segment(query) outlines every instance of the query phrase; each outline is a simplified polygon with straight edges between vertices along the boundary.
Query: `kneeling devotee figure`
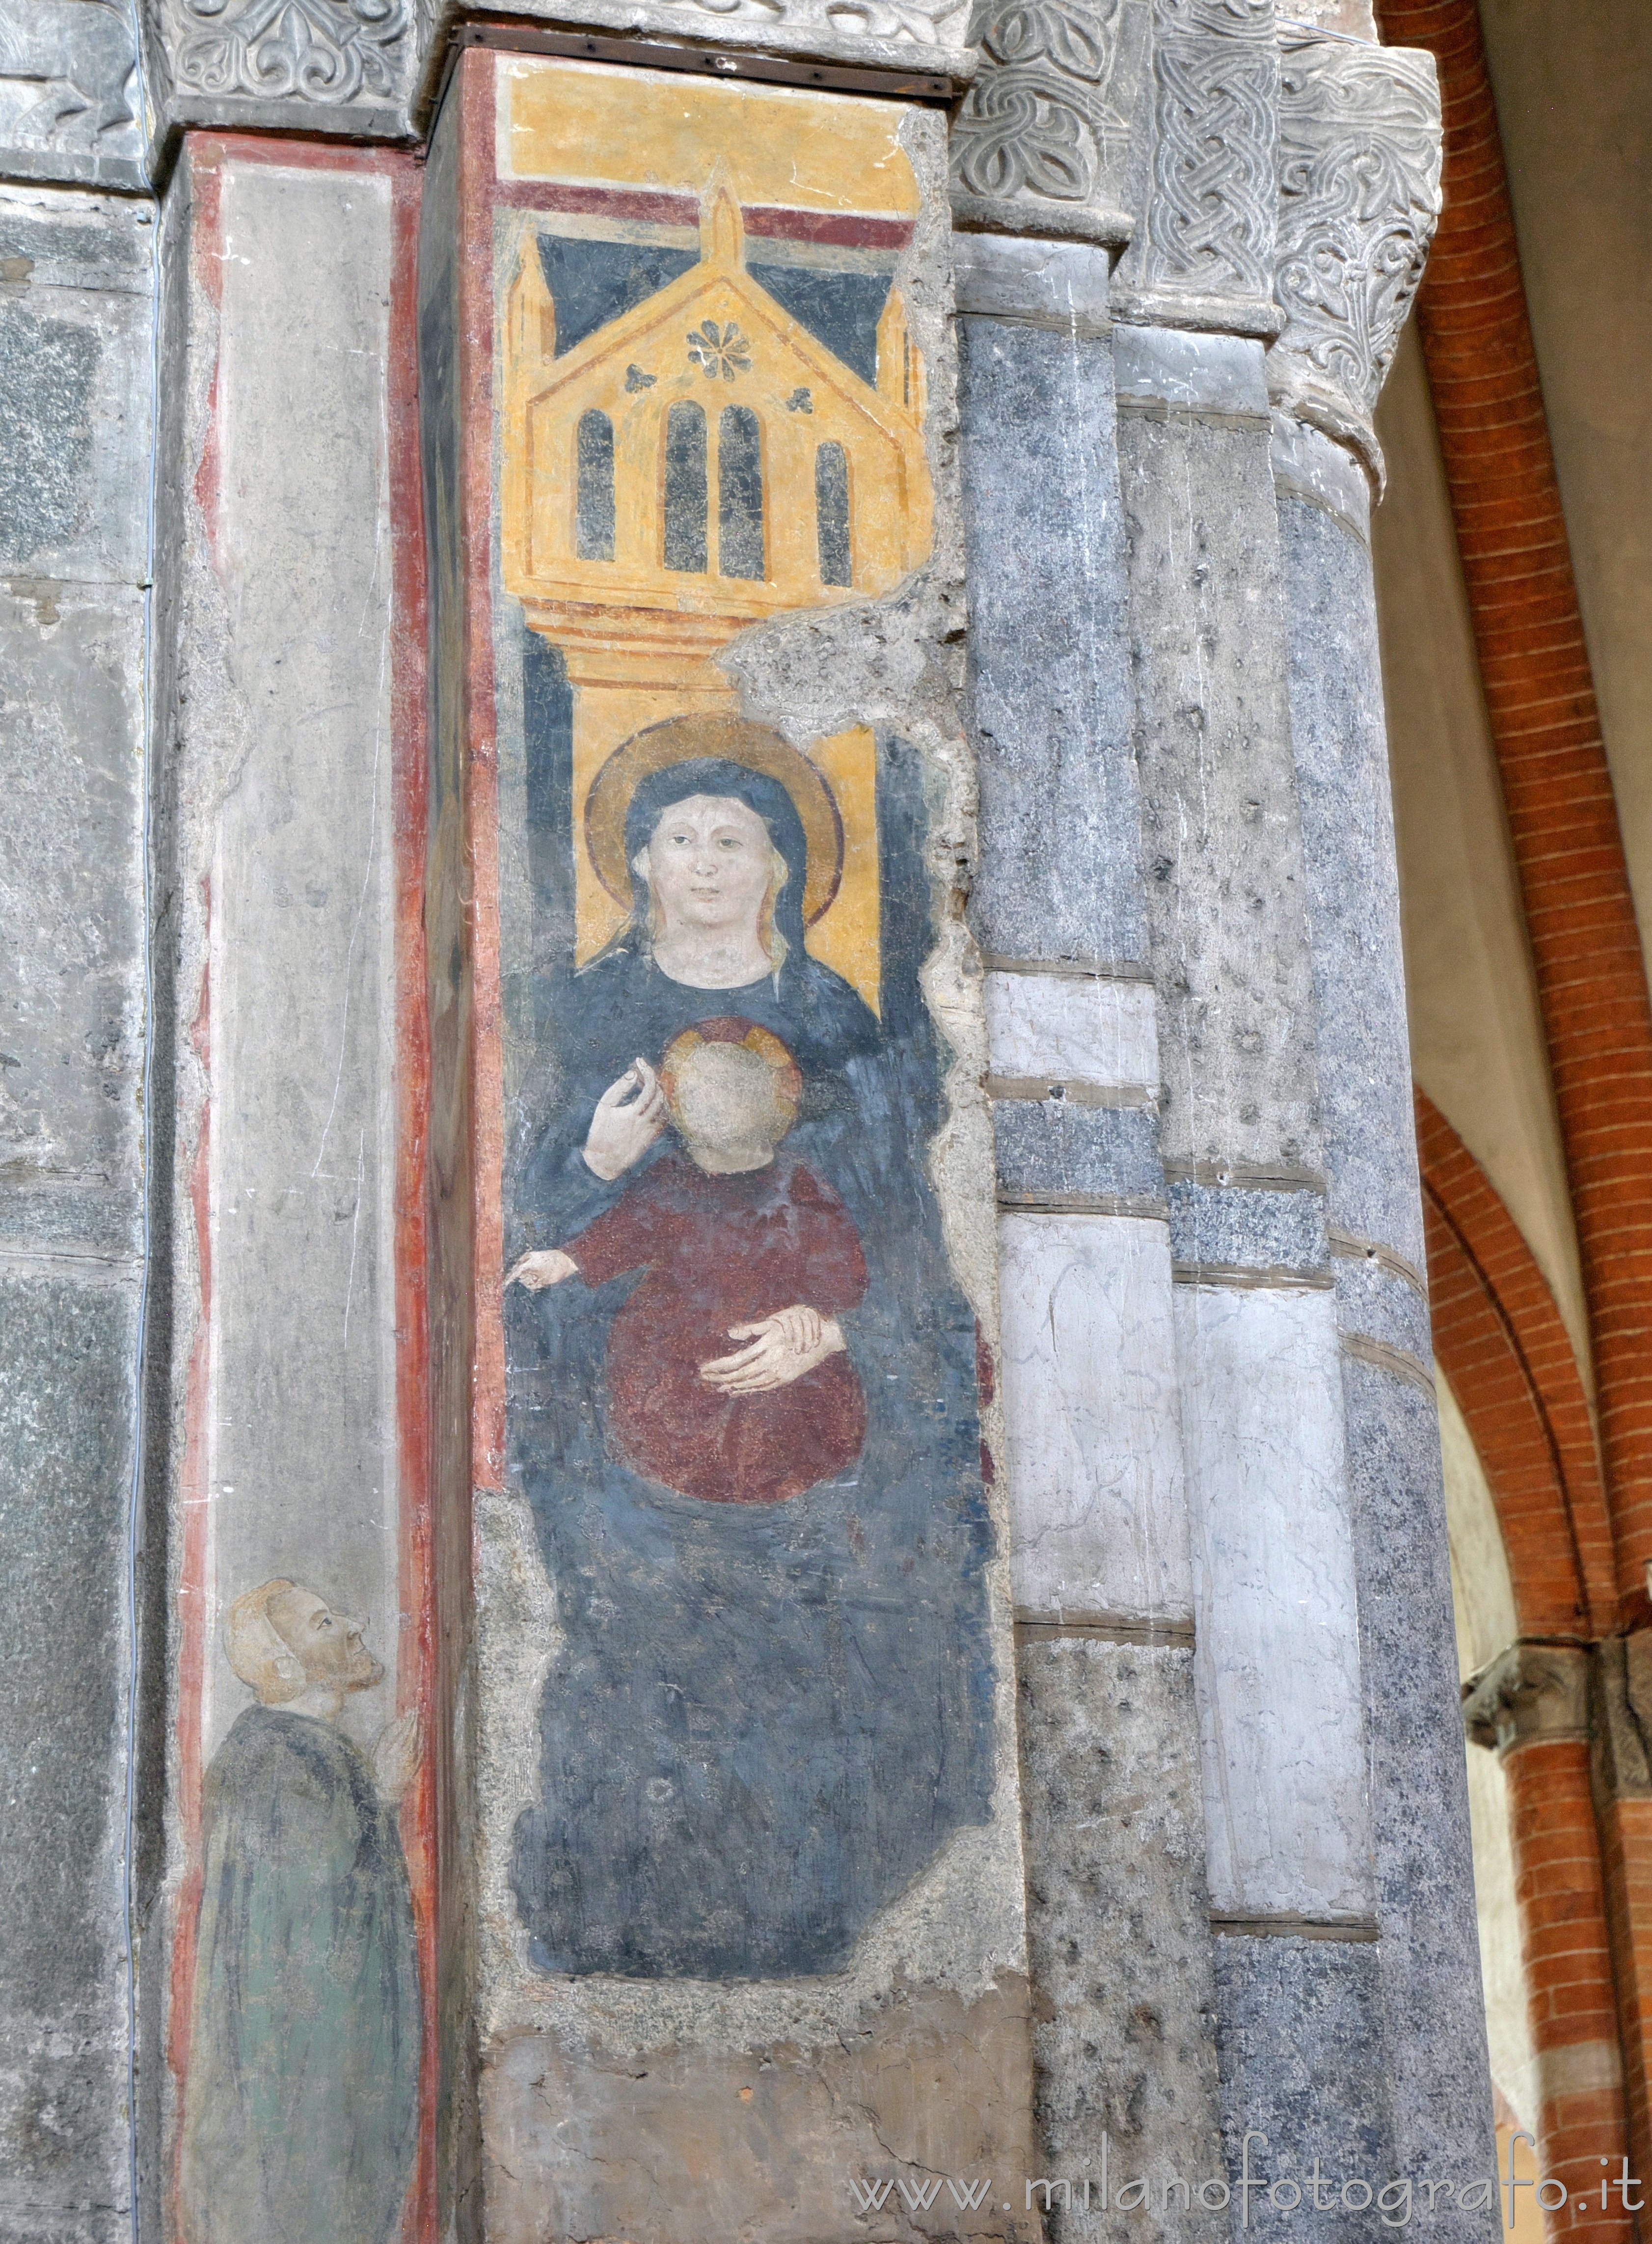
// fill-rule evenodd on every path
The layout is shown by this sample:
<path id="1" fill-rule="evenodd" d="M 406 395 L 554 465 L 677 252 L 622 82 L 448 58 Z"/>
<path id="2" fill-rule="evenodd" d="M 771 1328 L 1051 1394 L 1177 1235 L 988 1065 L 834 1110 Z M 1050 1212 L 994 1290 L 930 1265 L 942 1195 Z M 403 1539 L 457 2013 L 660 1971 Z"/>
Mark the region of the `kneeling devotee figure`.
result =
<path id="1" fill-rule="evenodd" d="M 312 1590 L 274 1578 L 238 1598 L 227 1618 L 229 1663 L 260 1701 L 241 1712 L 213 1757 L 204 1783 L 204 1858 L 181 2181 L 189 2244 L 385 2244 L 399 2234 L 416 2141 L 421 2017 L 412 1908 L 395 1806 L 417 1771 L 416 1716 L 406 1714 L 382 1731 L 371 1761 L 336 1726 L 347 1694 L 380 1684 L 385 1669 L 363 1644 L 361 1629 Z"/>
<path id="2" fill-rule="evenodd" d="M 837 1317 L 861 1301 L 868 1279 L 857 1229 L 835 1193 L 803 1162 L 779 1158 L 779 1146 L 797 1119 L 803 1081 L 791 1054 L 775 1036 L 743 1017 L 708 1019 L 677 1037 L 664 1055 L 657 1080 L 684 1151 L 660 1156 L 614 1206 L 559 1248 L 525 1256 L 510 1274 L 535 1290 L 577 1276 L 593 1288 L 637 1269 L 646 1273 L 614 1321 L 605 1358 L 610 1437 L 632 1470 L 685 1495 L 718 1503 L 774 1503 L 795 1497 L 853 1466 L 866 1438 L 866 1404 Z"/>

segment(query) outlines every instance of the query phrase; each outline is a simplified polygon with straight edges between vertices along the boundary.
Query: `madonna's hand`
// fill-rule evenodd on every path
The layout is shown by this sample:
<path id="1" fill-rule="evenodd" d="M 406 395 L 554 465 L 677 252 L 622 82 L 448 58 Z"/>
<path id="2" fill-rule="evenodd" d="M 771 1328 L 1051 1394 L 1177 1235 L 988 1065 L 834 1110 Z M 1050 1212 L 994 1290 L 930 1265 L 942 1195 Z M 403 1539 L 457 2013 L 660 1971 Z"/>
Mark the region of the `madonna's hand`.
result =
<path id="1" fill-rule="evenodd" d="M 594 1112 L 582 1154 L 589 1168 L 603 1181 L 612 1181 L 642 1158 L 664 1129 L 668 1117 L 664 1093 L 650 1063 L 640 1058 L 601 1096 Z"/>
<path id="2" fill-rule="evenodd" d="M 725 1396 L 734 1396 L 771 1391 L 792 1382 L 846 1346 L 839 1322 L 805 1305 L 795 1305 L 761 1321 L 729 1328 L 730 1339 L 750 1341 L 750 1345 L 736 1353 L 701 1365 L 700 1376 Z"/>
<path id="3" fill-rule="evenodd" d="M 577 1264 L 562 1250 L 544 1250 L 523 1255 L 507 1274 L 504 1282 L 506 1286 L 519 1282 L 530 1291 L 537 1291 L 558 1283 L 577 1274 Z"/>

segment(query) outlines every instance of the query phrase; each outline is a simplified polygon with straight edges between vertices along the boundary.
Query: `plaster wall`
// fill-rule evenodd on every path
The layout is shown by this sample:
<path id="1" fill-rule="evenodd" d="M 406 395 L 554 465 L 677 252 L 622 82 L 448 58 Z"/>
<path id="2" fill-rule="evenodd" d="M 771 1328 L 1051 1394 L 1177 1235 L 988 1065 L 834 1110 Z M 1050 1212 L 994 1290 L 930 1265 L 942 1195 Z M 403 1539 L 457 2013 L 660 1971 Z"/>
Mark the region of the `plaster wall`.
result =
<path id="1" fill-rule="evenodd" d="M 158 2216 L 202 2230 L 224 2214 L 207 2143 L 221 2114 L 204 2054 L 223 2047 L 222 1954 L 209 1941 L 216 1890 L 205 1876 L 226 1756 L 270 1702 L 231 1651 L 231 1605 L 272 1578 L 300 1584 L 361 1632 L 381 1669 L 336 1710 L 349 1753 L 368 1750 L 400 1707 L 417 1711 L 423 1620 L 415 1531 L 418 1476 L 403 1457 L 406 1305 L 398 1299 L 408 1209 L 401 1170 L 408 986 L 398 959 L 400 784 L 419 756 L 398 631 L 416 575 L 394 547 L 392 306 L 399 173 L 375 159 L 199 139 L 188 147 L 170 207 L 172 460 L 164 490 L 167 568 L 156 637 L 167 753 L 155 823 L 167 929 L 158 949 L 158 1032 L 176 1132 L 172 1174 L 157 1181 L 169 1208 L 170 1305 L 157 1383 L 155 1559 L 167 1569 L 165 1915 L 172 1967 L 145 1982 L 148 2097 Z M 295 2140 L 293 2162 L 239 2218 L 279 2223 L 309 2151 Z M 401 1828 L 417 1881 L 426 1777 L 415 1774 Z M 421 2063 L 416 1988 L 407 1991 L 405 2068 L 415 2096 Z M 399 2199 L 413 2182 L 412 2162 L 386 2185 Z M 298 1946 L 320 1937 L 307 1913 Z"/>
<path id="2" fill-rule="evenodd" d="M 1492 2078 L 1524 2127 L 1534 2131 L 1541 2100 L 1528 2011 L 1528 1992 L 1522 1963 L 1507 1786 L 1498 1754 L 1466 1742 L 1476 1906 Z M 1514 1598 L 1495 1504 L 1463 1416 L 1446 1380 L 1437 1378 L 1453 1603 L 1460 1666 L 1465 1680 L 1514 1642 L 1517 1632 Z"/>
<path id="3" fill-rule="evenodd" d="M 212 499 L 201 527 L 225 604 L 220 787 L 206 794 L 206 983 L 212 1339 L 210 1368 L 208 1626 L 232 1598 L 273 1573 L 315 1582 L 369 1624 L 394 1700 L 400 1623 L 394 1344 L 394 994 L 389 653 L 391 578 L 387 369 L 389 184 L 270 164 L 231 165 L 220 173 L 221 273 Z M 208 1761 L 246 1698 L 218 1651 L 205 1665 L 201 1752 Z M 291 304 L 322 240 L 334 246 L 296 324 Z M 350 1708 L 371 1727 L 374 1706 Z"/>
<path id="4" fill-rule="evenodd" d="M 947 1097 L 921 1146 L 951 1274 L 990 1361 L 996 1329 L 983 978 L 961 927 L 962 879 L 975 850 L 974 778 L 958 719 L 955 612 L 961 564 L 942 125 L 934 113 L 887 104 L 874 114 L 888 179 L 850 171 L 846 202 L 906 212 L 892 279 L 922 371 L 899 392 L 934 497 L 934 540 L 853 604 L 773 593 L 778 571 L 702 655 L 637 653 L 641 614 L 719 614 L 737 572 L 692 564 L 654 594 L 651 526 L 637 571 L 579 584 L 610 637 L 607 670 L 570 629 L 562 576 L 584 558 L 519 538 L 518 493 L 559 495 L 552 421 L 566 368 L 632 362 L 613 419 L 732 396 L 769 417 L 765 521 L 794 524 L 813 495 L 786 483 L 782 438 L 821 426 L 842 378 L 800 324 L 781 322 L 749 267 L 725 168 L 776 162 L 786 208 L 819 192 L 819 153 L 776 159 L 777 118 L 818 128 L 832 98 L 739 87 L 698 93 L 680 146 L 659 130 L 612 151 L 628 197 L 651 162 L 702 220 L 674 287 L 729 289 L 723 328 L 757 338 L 716 389 L 644 287 L 556 360 L 545 342 L 529 410 L 517 408 L 517 306 L 545 267 L 518 249 L 525 225 L 561 226 L 563 145 L 515 171 L 535 93 L 574 102 L 581 69 L 469 57 L 437 132 L 432 170 L 458 186 L 425 211 L 425 368 L 458 365 L 457 517 L 434 499 L 438 740 L 431 960 L 442 1012 L 455 970 L 475 991 L 470 1029 L 437 1051 L 435 1099 L 468 1119 L 475 1242 L 454 1239 L 475 1299 L 474 1519 L 476 1611 L 465 1857 L 475 1914 L 474 2032 L 480 2078 L 481 2215 L 489 2237 L 675 2236 L 684 2218 L 730 2237 L 811 2240 L 851 2221 L 856 2180 L 881 2190 L 869 2237 L 904 2237 L 920 2225 L 893 2180 L 1018 2179 L 945 2214 L 961 2234 L 1021 2238 L 1034 2231 L 1017 2186 L 1035 2153 L 1005 1491 L 989 1454 L 978 1504 L 989 1526 L 968 1592 L 912 1593 L 911 1659 L 976 1659 L 984 1751 L 963 1739 L 942 1693 L 926 1727 L 982 1771 L 966 1815 L 921 1777 L 875 1795 L 835 1855 L 794 1834 L 770 1760 L 787 1735 L 778 1646 L 799 1645 L 784 1688 L 814 1689 L 821 1721 L 799 1752 L 859 1751 L 864 1671 L 886 1641 L 857 1565 L 873 1578 L 907 1481 L 880 1470 L 879 1405 L 868 1405 L 867 1455 L 786 1501 L 718 1504 L 607 1447 L 587 1477 L 534 1416 L 536 1335 L 563 1307 L 501 1284 L 520 1247 L 577 1238 L 556 1184 L 519 1156 L 530 1091 L 558 1060 L 551 1128 L 566 1126 L 581 1037 L 594 1037 L 604 971 L 571 972 L 585 827 L 566 812 L 539 846 L 573 881 L 566 959 L 544 943 L 540 1024 L 519 1004 L 528 855 L 512 823 L 524 755 L 602 774 L 651 719 L 663 733 L 698 704 L 763 735 L 786 771 L 853 727 L 876 737 L 883 1032 L 915 1081 L 934 1041 Z M 622 1727 L 626 1700 L 575 1697 L 597 1657 L 646 1677 L 654 1657 L 702 1727 L 660 1777 L 648 1732 Z M 774 1807 L 755 1856 L 717 1838 L 671 1862 L 672 1838 L 701 1797 L 733 1798 L 732 1769 Z M 567 663 L 567 745 L 525 731 L 524 645 Z M 576 1704 L 606 1722 L 600 1797 L 585 1808 L 554 1756 Z M 914 1807 L 933 1818 L 910 1870 L 867 1903 L 880 1831 Z M 841 1575 L 849 1686 L 841 1692 L 801 1631 Z M 566 1522 L 608 1518 L 614 1570 L 594 1595 Z M 793 1856 L 821 1880 L 819 1914 L 837 1945 L 785 1915 Z M 862 1191 L 826 1141 L 819 1159 L 877 1256 Z M 734 1912 L 705 1898 L 750 1860 L 766 1889 Z M 602 1818 L 628 1801 L 654 1817 L 624 1855 Z M 577 1923 L 563 1899 L 570 1870 L 616 1900 Z M 691 1649 L 656 1654 L 678 1600 L 696 1616 Z M 914 1549 L 945 1548 L 947 1493 L 934 1493 Z M 720 1629 L 691 1570 L 703 1547 L 717 1556 Z M 920 1359 L 913 1386 L 934 1417 L 957 1407 Z M 623 80 L 657 125 L 669 80 Z M 772 372 L 780 352 L 808 348 L 808 386 Z M 827 1538 L 851 1501 L 857 1516 L 841 1562 Z M 635 702 L 610 691 L 620 659 L 636 660 Z M 989 1379 L 980 1388 L 986 1441 L 1000 1441 Z M 892 1381 L 905 1359 L 883 1339 L 875 1373 Z M 623 279 L 636 250 L 624 232 L 608 252 Z M 431 421 L 432 493 L 446 473 Z M 879 1720 L 913 1720 L 885 1693 Z M 608 1428 L 620 1422 L 606 1355 Z M 860 485 L 868 522 L 880 486 Z M 775 1035 L 802 1037 L 784 1009 Z"/>
<path id="5" fill-rule="evenodd" d="M 1390 747 L 1413 1073 L 1448 1118 L 1492 1178 L 1553 1289 L 1587 1382 L 1591 1377 L 1588 1319 L 1554 1097 L 1495 760 L 1487 720 L 1426 371 L 1414 330 L 1406 330 L 1377 420 L 1389 464 L 1389 493 L 1372 517 L 1372 541 Z"/>

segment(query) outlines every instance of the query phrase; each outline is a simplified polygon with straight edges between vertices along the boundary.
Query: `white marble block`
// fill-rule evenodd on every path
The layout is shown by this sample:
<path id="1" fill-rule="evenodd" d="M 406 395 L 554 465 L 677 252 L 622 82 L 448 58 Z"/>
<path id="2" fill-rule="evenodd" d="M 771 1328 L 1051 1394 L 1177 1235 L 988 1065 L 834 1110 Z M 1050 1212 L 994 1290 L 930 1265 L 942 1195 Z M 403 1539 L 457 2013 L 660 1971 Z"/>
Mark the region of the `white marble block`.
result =
<path id="1" fill-rule="evenodd" d="M 1168 1226 L 1157 1220 L 1081 1214 L 1005 1213 L 998 1218 L 1003 1396 L 1010 1465 L 1014 1592 L 1017 1612 L 1031 1619 L 1089 1618 L 1187 1622 L 1192 1608 L 1177 1405 Z"/>
<path id="2" fill-rule="evenodd" d="M 1220 1915 L 1363 1917 L 1373 1909 L 1372 1843 L 1364 1760 L 1357 1594 L 1350 1524 L 1334 1297 L 1326 1290 L 1178 1286 L 1176 1307 L 1197 1626 L 1195 1672 L 1200 1698 L 1211 1908 Z"/>
<path id="3" fill-rule="evenodd" d="M 992 971 L 985 978 L 985 993 L 991 1069 L 999 1077 L 1044 1079 L 1150 1093 L 1159 1077 L 1154 993 L 1150 984 L 1087 976 Z"/>

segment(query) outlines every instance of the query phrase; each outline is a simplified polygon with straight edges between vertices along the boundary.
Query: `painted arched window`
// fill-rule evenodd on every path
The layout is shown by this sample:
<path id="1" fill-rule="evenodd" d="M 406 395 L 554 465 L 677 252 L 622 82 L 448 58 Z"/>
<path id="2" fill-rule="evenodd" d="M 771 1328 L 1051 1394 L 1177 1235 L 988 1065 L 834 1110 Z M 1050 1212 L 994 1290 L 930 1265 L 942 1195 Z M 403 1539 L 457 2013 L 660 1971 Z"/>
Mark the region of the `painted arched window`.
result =
<path id="1" fill-rule="evenodd" d="M 853 582 L 848 464 L 844 445 L 828 441 L 816 449 L 815 481 L 819 574 L 824 585 L 850 586 Z"/>
<path id="2" fill-rule="evenodd" d="M 708 501 L 706 417 L 703 408 L 690 400 L 671 404 L 666 421 L 664 487 L 664 564 L 668 569 L 701 573 L 708 568 L 707 509 Z"/>
<path id="3" fill-rule="evenodd" d="M 580 559 L 613 561 L 616 521 L 613 426 L 607 414 L 592 409 L 581 416 L 577 432 L 576 485 L 576 551 Z"/>
<path id="4" fill-rule="evenodd" d="M 721 411 L 718 433 L 719 571 L 723 577 L 761 580 L 765 575 L 764 500 L 760 427 L 756 415 L 747 408 L 732 405 Z"/>

